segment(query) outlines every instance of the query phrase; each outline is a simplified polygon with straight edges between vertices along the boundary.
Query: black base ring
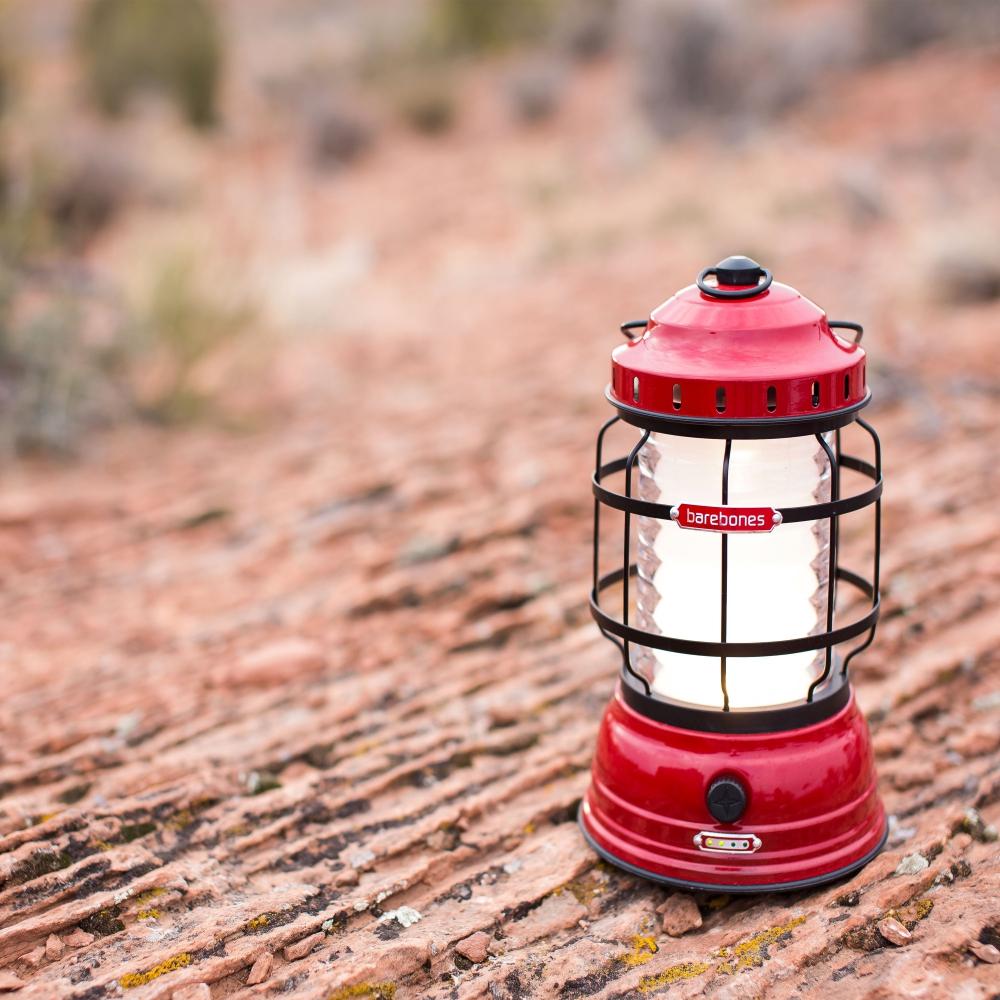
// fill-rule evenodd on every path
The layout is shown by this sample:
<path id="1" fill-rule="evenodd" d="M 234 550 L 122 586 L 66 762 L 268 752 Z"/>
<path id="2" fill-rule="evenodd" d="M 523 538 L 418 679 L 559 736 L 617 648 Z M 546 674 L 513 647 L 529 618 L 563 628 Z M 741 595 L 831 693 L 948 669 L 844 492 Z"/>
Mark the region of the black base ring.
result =
<path id="1" fill-rule="evenodd" d="M 888 823 L 877 846 L 857 861 L 828 873 L 806 879 L 789 882 L 754 885 L 724 885 L 669 878 L 646 870 L 619 859 L 598 844 L 587 830 L 583 822 L 581 803 L 577 816 L 578 826 L 591 849 L 607 862 L 629 873 L 657 883 L 688 891 L 709 892 L 719 894 L 740 894 L 788 892 L 812 888 L 832 882 L 855 873 L 872 861 L 884 848 L 888 835 Z"/>
<path id="2" fill-rule="evenodd" d="M 851 684 L 835 666 L 828 681 L 828 692 L 817 697 L 813 701 L 763 709 L 738 709 L 727 711 L 721 709 L 699 708 L 668 700 L 656 695 L 646 694 L 635 677 L 623 668 L 620 688 L 623 699 L 627 705 L 639 714 L 656 721 L 679 728 L 697 731 L 741 734 L 780 732 L 813 725 L 837 714 L 848 704 L 851 694 Z"/>

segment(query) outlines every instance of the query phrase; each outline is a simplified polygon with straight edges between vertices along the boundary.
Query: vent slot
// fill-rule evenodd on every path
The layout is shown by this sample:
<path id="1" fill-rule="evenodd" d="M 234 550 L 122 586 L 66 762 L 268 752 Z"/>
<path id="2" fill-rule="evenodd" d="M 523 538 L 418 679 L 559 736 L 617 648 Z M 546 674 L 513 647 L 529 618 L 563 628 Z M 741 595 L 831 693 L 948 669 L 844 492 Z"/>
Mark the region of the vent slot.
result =
<path id="1" fill-rule="evenodd" d="M 812 384 L 812 393 L 811 402 L 814 409 L 820 405 L 820 385 L 818 381 L 814 381 Z"/>
<path id="2" fill-rule="evenodd" d="M 767 388 L 767 411 L 770 413 L 775 413 L 777 406 L 777 398 L 776 387 L 772 385 Z"/>
<path id="3" fill-rule="evenodd" d="M 638 376 L 633 377 L 633 382 L 632 391 L 633 401 L 638 402 L 639 400 L 639 380 Z"/>
<path id="4" fill-rule="evenodd" d="M 674 384 L 672 394 L 672 402 L 674 410 L 680 410 L 682 403 L 682 392 L 680 384 Z"/>
<path id="5" fill-rule="evenodd" d="M 725 413 L 727 406 L 726 391 L 725 387 L 719 386 L 716 391 L 716 409 L 718 413 Z"/>
<path id="6" fill-rule="evenodd" d="M 844 400 L 848 400 L 850 397 L 850 375 L 845 373 L 843 388 Z"/>

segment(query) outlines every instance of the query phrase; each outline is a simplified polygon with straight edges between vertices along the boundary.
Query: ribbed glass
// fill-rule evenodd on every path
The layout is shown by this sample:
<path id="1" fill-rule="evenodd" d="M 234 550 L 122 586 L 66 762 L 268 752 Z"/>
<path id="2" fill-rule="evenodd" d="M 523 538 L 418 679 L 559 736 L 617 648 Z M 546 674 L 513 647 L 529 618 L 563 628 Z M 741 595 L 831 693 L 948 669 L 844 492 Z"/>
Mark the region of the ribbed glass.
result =
<path id="1" fill-rule="evenodd" d="M 829 560 L 829 519 L 779 525 L 770 533 L 732 533 L 728 535 L 727 640 L 737 642 L 794 638 L 826 631 Z M 672 521 L 637 517 L 636 626 L 642 630 L 680 638 L 717 642 L 721 637 L 722 537 L 719 533 L 680 528 Z M 827 456 L 814 436 L 733 442 L 730 458 L 729 506 L 787 507 L 818 503 L 830 500 L 830 471 Z M 721 505 L 724 442 L 652 433 L 639 455 L 636 493 L 641 499 L 672 504 Z M 727 685 L 731 708 L 748 708 L 802 701 L 825 661 L 825 650 L 769 657 L 727 658 Z M 670 699 L 709 707 L 723 707 L 719 659 L 663 651 L 631 645 L 632 663 L 657 693 Z"/>

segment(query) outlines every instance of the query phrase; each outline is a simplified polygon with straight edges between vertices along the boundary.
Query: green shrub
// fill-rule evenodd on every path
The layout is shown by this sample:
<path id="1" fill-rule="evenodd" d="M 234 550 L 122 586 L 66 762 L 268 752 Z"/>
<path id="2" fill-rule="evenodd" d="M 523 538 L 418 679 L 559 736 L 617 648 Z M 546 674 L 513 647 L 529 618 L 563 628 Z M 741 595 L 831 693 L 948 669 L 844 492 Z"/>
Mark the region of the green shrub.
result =
<path id="1" fill-rule="evenodd" d="M 89 0 L 83 12 L 79 34 L 81 56 L 89 86 L 99 106 L 112 117 L 122 114 L 135 94 L 148 88 L 162 92 L 173 100 L 188 121 L 196 127 L 207 127 L 215 121 L 217 112 L 216 102 L 222 62 L 222 37 L 214 11 L 208 0 Z"/>
<path id="2" fill-rule="evenodd" d="M 433 0 L 428 19 L 428 41 L 433 48 L 450 53 L 478 53 L 500 49 L 519 42 L 537 38 L 546 32 L 551 22 L 556 4 L 554 0 Z"/>

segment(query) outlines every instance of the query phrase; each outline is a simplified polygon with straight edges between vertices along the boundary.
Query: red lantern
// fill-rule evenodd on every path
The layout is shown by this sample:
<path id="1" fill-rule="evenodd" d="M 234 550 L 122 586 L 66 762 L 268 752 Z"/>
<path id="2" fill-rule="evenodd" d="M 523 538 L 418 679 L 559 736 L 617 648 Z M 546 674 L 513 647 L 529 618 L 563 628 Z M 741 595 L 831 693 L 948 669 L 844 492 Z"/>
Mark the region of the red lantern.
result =
<path id="1" fill-rule="evenodd" d="M 870 400 L 859 324 L 828 320 L 823 311 L 747 257 L 730 257 L 653 311 L 650 320 L 622 327 L 630 341 L 614 350 L 608 398 L 618 413 L 602 427 L 597 444 L 592 612 L 601 630 L 623 653 L 623 671 L 599 732 L 591 784 L 580 810 L 581 829 L 598 854 L 629 871 L 685 888 L 735 892 L 800 888 L 837 878 L 864 865 L 879 852 L 888 834 L 866 726 L 847 678 L 851 659 L 873 641 L 879 609 L 878 586 L 882 479 L 879 439 L 858 413 Z M 874 563 L 870 579 L 839 565 L 839 534 L 843 515 L 874 507 Z M 616 571 L 600 574 L 600 516 L 605 507 L 624 512 L 623 561 Z M 606 433 L 619 420 L 641 431 L 627 456 L 607 462 L 602 454 Z M 854 422 L 871 438 L 872 461 L 841 453 L 841 431 Z M 861 607 L 846 623 L 835 613 L 838 593 L 858 591 Z M 872 481 L 848 497 L 841 490 L 844 469 Z M 610 591 L 621 589 L 620 617 L 610 609 Z M 622 493 L 607 484 L 616 474 L 625 480 Z"/>

